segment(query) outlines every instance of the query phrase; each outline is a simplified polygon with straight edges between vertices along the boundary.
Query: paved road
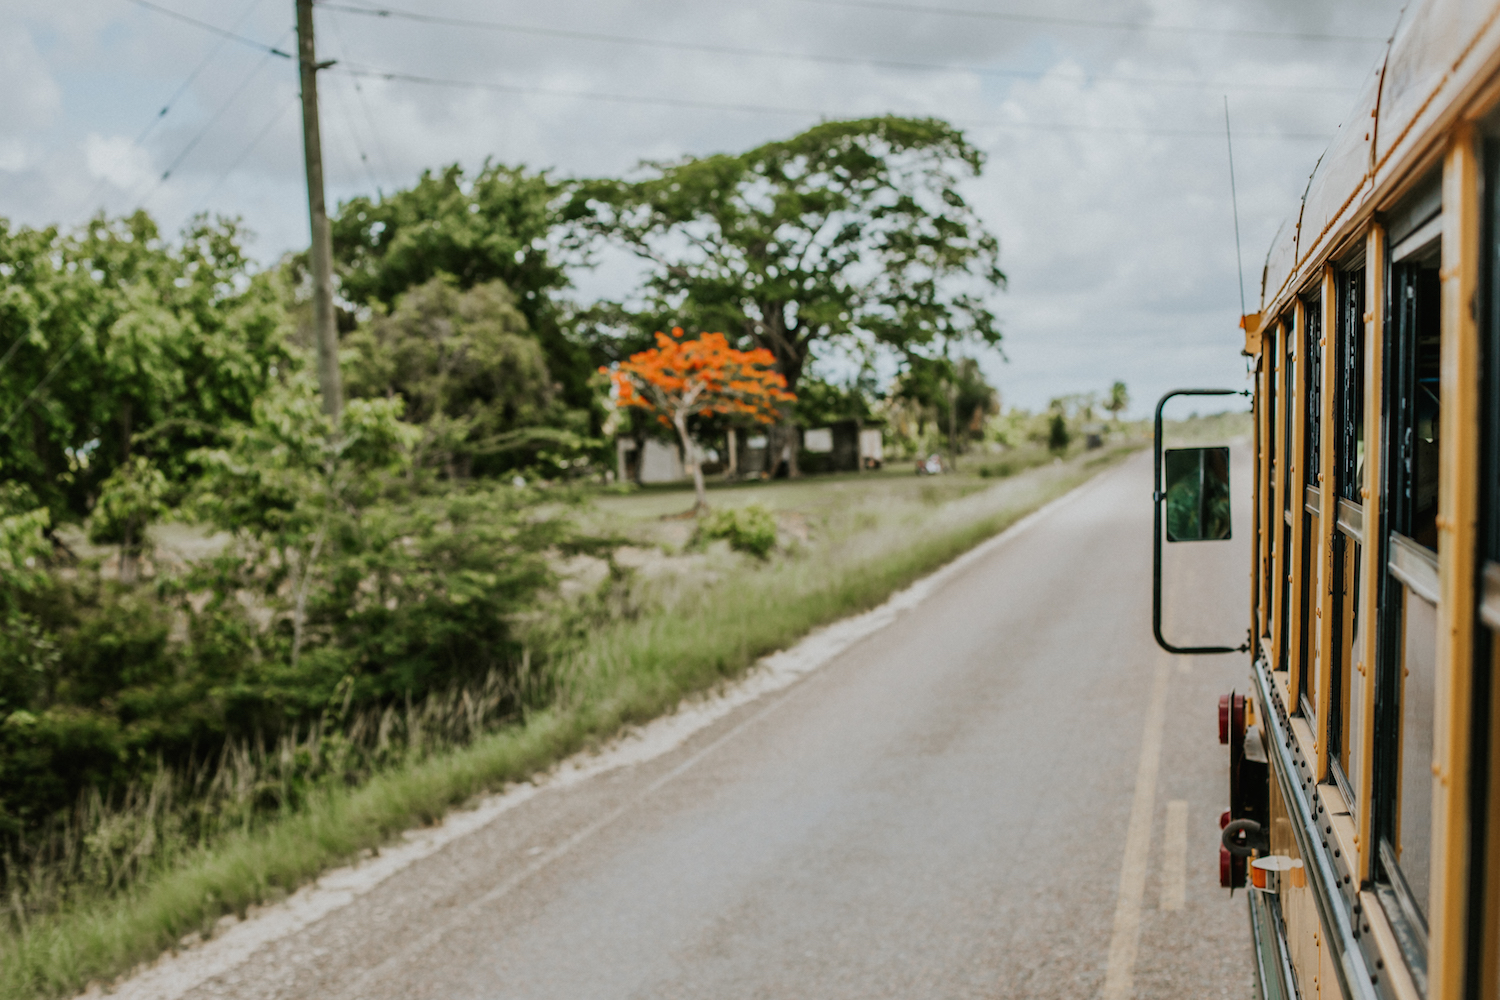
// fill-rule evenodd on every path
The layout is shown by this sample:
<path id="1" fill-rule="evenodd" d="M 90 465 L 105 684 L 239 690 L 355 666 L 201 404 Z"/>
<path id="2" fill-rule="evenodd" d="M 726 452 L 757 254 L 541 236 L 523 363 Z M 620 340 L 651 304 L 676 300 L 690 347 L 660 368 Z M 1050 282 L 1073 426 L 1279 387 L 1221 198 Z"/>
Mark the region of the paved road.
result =
<path id="1" fill-rule="evenodd" d="M 541 794 L 392 878 L 357 901 L 193 991 L 190 997 L 553 998 L 1162 998 L 1249 997 L 1252 989 L 1245 903 L 1216 886 L 1216 819 L 1226 797 L 1225 754 L 1216 742 L 1215 699 L 1246 678 L 1243 656 L 1174 660 L 1158 653 L 1150 637 L 1149 455 L 1139 455 L 1075 493 L 1027 529 L 957 575 L 920 607 L 789 688 L 744 706 L 655 760 Z M 1226 582 L 1178 584 L 1172 597 L 1226 605 L 1232 632 L 1242 629 L 1245 562 L 1236 562 Z"/>

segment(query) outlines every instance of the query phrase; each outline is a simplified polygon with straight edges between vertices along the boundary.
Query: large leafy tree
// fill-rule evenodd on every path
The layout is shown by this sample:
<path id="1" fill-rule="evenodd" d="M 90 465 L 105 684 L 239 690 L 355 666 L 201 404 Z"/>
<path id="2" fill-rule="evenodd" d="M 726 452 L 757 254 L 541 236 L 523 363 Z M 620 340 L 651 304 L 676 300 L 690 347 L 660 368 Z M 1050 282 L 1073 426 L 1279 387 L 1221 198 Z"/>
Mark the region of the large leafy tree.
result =
<path id="1" fill-rule="evenodd" d="M 948 434 L 950 451 L 956 454 L 964 440 L 981 437 L 984 419 L 999 410 L 998 393 L 986 380 L 977 360 L 970 357 L 951 358 L 944 356 L 929 358 L 914 356 L 909 359 L 895 386 L 895 397 L 915 403 L 919 408 L 919 427 L 931 419 Z"/>
<path id="2" fill-rule="evenodd" d="M 80 516 L 89 510 L 102 484 L 119 467 L 138 457 L 149 459 L 171 482 L 182 482 L 193 473 L 192 449 L 215 442 L 225 423 L 246 419 L 280 366 L 288 364 L 286 314 L 274 274 L 254 270 L 243 254 L 244 233 L 235 221 L 195 219 L 175 246 L 163 240 L 144 211 L 115 221 L 97 217 L 75 234 L 0 225 L 0 357 L 0 476 L 23 483 L 57 515 Z"/>
<path id="3" fill-rule="evenodd" d="M 406 419 L 422 428 L 412 456 L 415 463 L 460 478 L 534 461 L 540 448 L 580 442 L 589 430 L 582 414 L 560 405 L 543 350 L 503 282 L 492 281 L 461 291 L 451 277 L 440 275 L 400 295 L 392 312 L 377 316 L 346 337 L 346 376 L 350 394 L 357 397 L 403 397 Z"/>
<path id="4" fill-rule="evenodd" d="M 374 198 L 359 196 L 342 205 L 332 223 L 332 237 L 342 296 L 356 305 L 394 307 L 401 294 L 446 274 L 460 291 L 499 280 L 514 294 L 517 308 L 546 351 L 548 367 L 570 406 L 587 407 L 593 395 L 588 383 L 594 370 L 585 350 L 566 335 L 561 307 L 554 296 L 569 285 L 566 269 L 556 255 L 560 238 L 558 209 L 565 187 L 547 175 L 487 162 L 471 177 L 456 163 L 436 173 L 426 170 L 413 187 Z"/>
<path id="5" fill-rule="evenodd" d="M 624 246 L 650 264 L 643 328 L 670 314 L 699 329 L 724 330 L 741 343 L 769 350 L 792 389 L 822 345 L 840 341 L 864 349 L 879 343 L 904 353 L 968 337 L 996 344 L 1001 334 L 987 296 L 1004 285 L 997 238 L 985 229 L 958 189 L 962 178 L 979 174 L 984 157 L 956 128 L 935 119 L 882 118 L 822 123 L 786 141 L 772 142 L 738 155 L 719 155 L 651 165 L 644 180 L 596 180 L 580 184 L 569 203 L 569 216 L 596 234 Z"/>

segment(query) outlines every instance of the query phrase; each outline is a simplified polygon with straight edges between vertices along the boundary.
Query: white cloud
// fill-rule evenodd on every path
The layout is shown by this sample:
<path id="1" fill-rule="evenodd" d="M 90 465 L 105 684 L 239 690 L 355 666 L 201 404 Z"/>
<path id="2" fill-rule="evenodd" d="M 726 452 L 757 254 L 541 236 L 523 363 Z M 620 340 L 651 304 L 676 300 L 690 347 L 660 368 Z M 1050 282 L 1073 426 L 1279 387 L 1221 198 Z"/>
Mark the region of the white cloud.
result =
<path id="1" fill-rule="evenodd" d="M 89 133 L 83 144 L 84 157 L 89 175 L 96 179 L 108 182 L 118 189 L 128 191 L 139 186 L 154 176 L 148 152 L 134 144 L 133 140 L 124 136 L 102 136 L 96 133 Z"/>

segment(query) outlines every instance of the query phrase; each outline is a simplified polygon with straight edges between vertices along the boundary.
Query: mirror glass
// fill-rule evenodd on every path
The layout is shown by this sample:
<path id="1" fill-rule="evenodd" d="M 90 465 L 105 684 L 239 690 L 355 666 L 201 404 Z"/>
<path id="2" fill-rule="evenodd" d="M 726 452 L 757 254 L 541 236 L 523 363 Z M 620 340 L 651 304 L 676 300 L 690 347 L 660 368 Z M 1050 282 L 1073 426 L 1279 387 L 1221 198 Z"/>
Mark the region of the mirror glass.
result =
<path id="1" fill-rule="evenodd" d="M 1228 447 L 1168 449 L 1164 454 L 1165 500 L 1165 524 L 1167 540 L 1173 542 L 1229 539 L 1231 535 L 1231 514 Z"/>

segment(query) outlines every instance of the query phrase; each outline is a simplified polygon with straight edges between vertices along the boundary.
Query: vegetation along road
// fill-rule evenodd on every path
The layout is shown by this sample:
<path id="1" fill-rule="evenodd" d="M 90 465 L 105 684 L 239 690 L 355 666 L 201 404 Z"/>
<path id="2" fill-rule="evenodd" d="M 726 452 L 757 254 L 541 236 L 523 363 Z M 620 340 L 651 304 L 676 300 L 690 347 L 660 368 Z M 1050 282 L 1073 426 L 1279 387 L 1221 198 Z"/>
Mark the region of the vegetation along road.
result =
<path id="1" fill-rule="evenodd" d="M 1087 997 L 1246 996 L 1251 984 L 1242 905 L 1216 886 L 1215 863 L 1223 768 L 1212 731 L 1214 699 L 1243 676 L 1238 657 L 1167 659 L 1150 640 L 1149 456 L 1140 452 L 877 612 L 830 632 L 786 653 L 783 683 L 752 673 L 747 693 L 671 719 L 547 782 L 510 791 L 378 884 L 360 885 L 360 867 L 293 901 L 312 914 L 302 921 L 283 905 L 131 983 L 122 992 L 197 998 L 324 997 Z M 1211 588 L 1194 588 L 1194 600 L 1222 600 Z"/>

